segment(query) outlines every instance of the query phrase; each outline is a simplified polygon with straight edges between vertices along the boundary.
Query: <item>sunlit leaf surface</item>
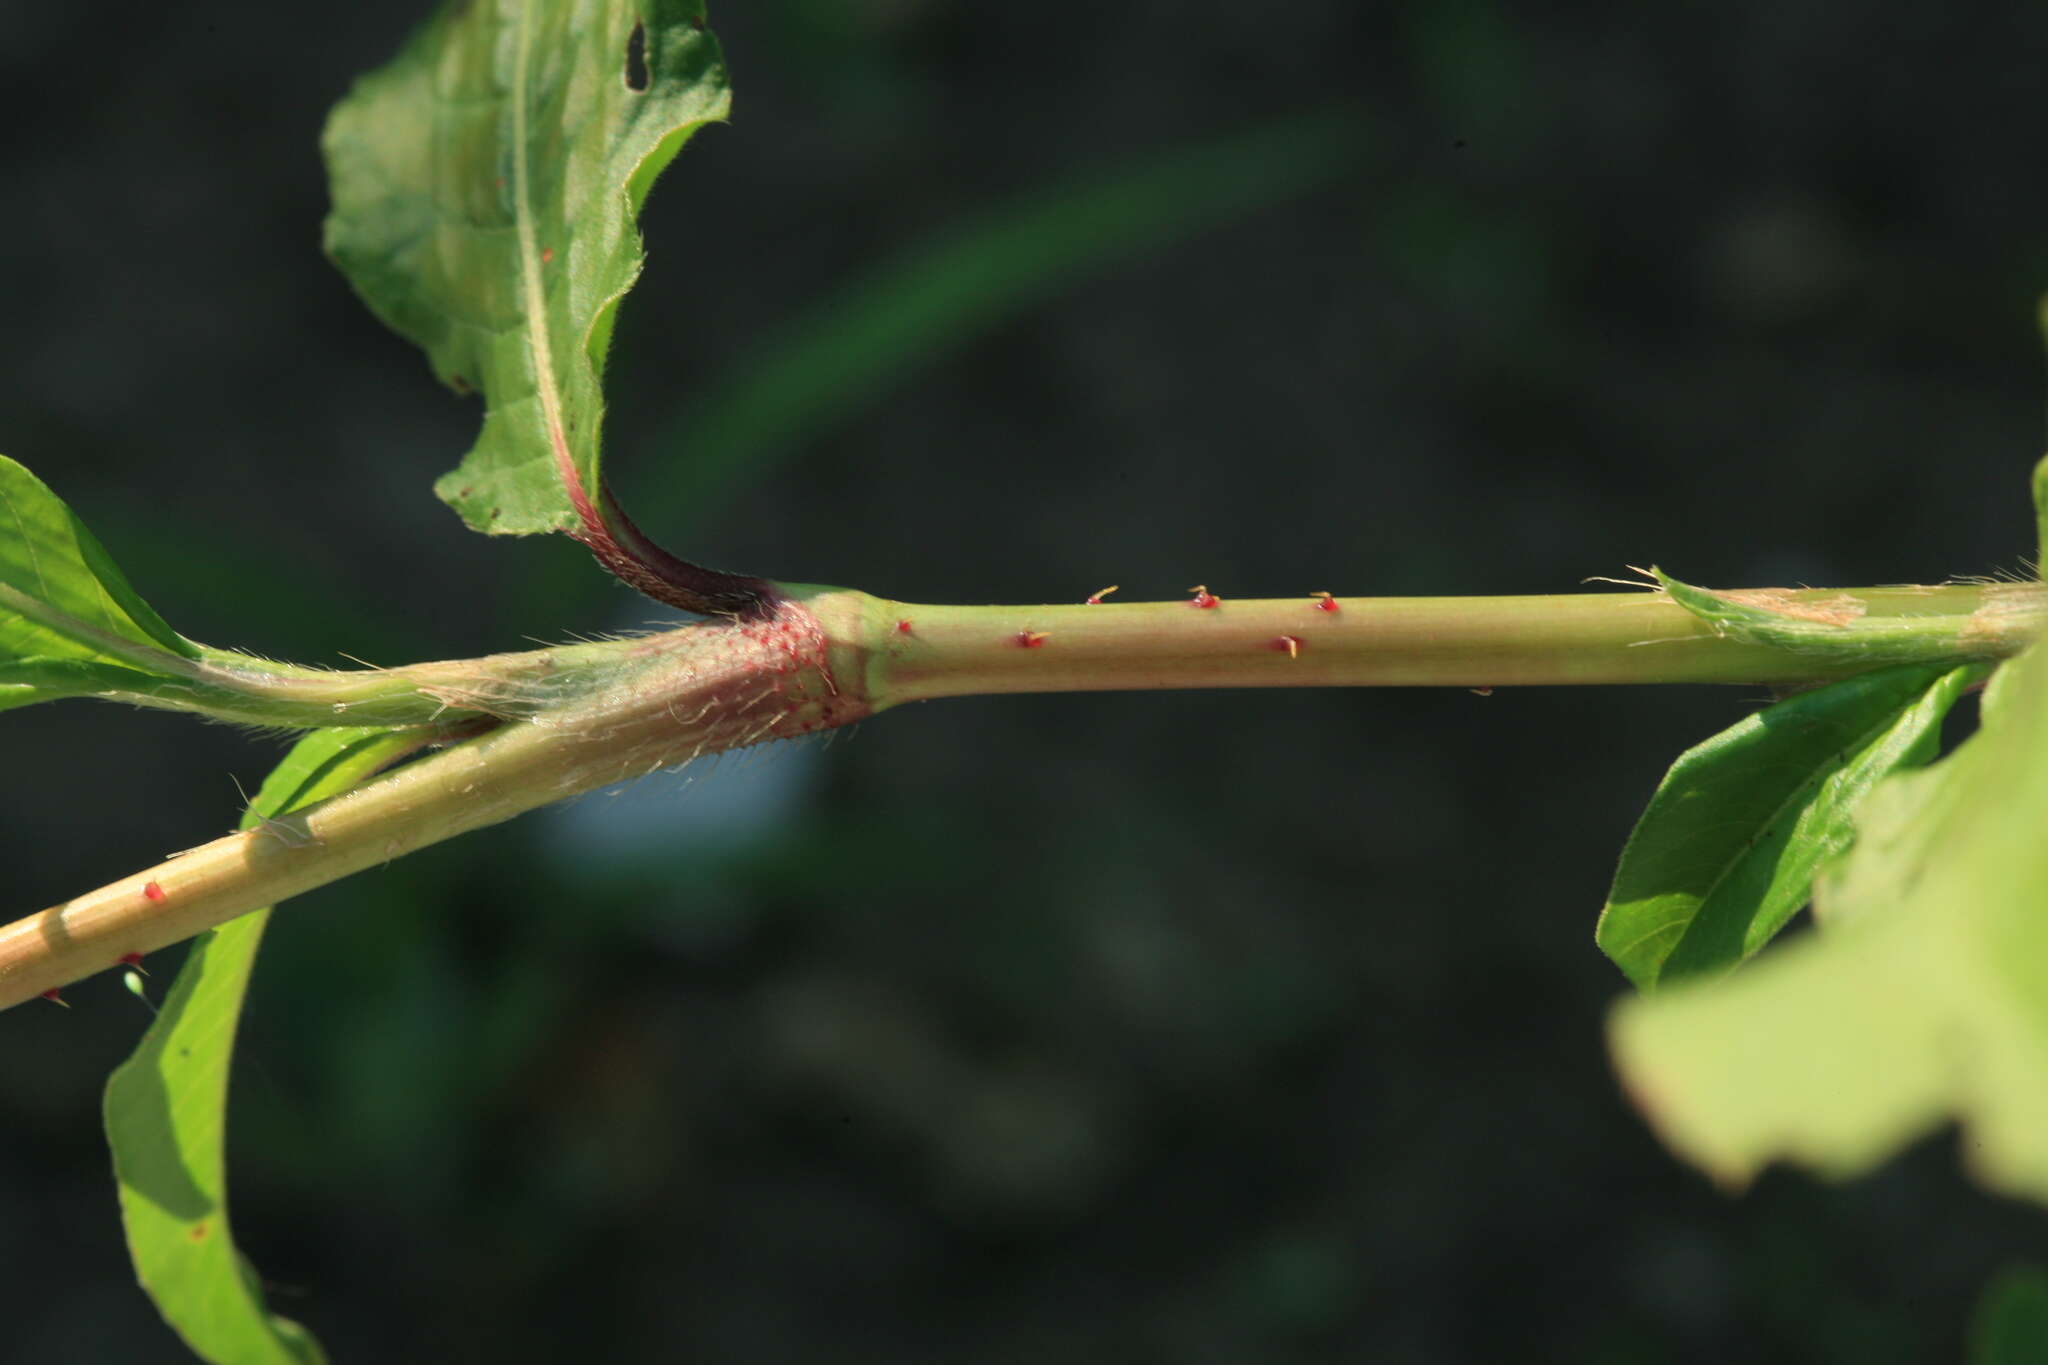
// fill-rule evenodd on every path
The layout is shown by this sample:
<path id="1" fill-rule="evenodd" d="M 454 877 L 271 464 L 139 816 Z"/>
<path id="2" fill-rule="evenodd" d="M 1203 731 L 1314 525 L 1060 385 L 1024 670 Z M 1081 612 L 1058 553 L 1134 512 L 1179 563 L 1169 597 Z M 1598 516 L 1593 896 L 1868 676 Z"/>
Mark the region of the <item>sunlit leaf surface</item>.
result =
<path id="1" fill-rule="evenodd" d="M 1937 751 L 1942 718 L 1982 669 L 1909 666 L 1862 675 L 1787 699 L 1747 718 L 1682 755 L 1663 780 L 1627 844 L 1596 934 L 1600 947 L 1645 991 L 1684 976 L 1728 970 L 1766 944 L 1807 901 L 1816 870 L 1854 842 L 1857 806 L 1875 784 L 1898 769 L 1927 763 Z"/>
<path id="2" fill-rule="evenodd" d="M 0 709 L 55 697 L 78 695 L 149 682 L 199 654 L 199 648 L 176 633 L 138 596 L 93 534 L 45 484 L 17 462 L 0 456 Z"/>
<path id="3" fill-rule="evenodd" d="M 334 205 L 326 227 L 326 248 L 376 315 L 427 351 L 436 375 L 460 392 L 481 391 L 487 407 L 482 434 L 461 465 L 435 486 L 474 530 L 514 534 L 577 528 L 597 497 L 602 371 L 616 310 L 643 263 L 636 216 L 655 178 L 699 126 L 724 116 L 729 101 L 720 50 L 690 0 L 583 0 L 465 0 L 445 6 L 386 67 L 364 78 L 331 118 L 325 138 Z"/>
<path id="4" fill-rule="evenodd" d="M 1839 1177 L 1863 1171 L 1946 1120 L 1962 1123 L 1962 1152 L 1978 1176 L 1993 1188 L 2048 1201 L 2048 837 L 2048 656 L 2038 646 L 2000 670 L 1979 731 L 1938 766 L 1882 784 L 1872 795 L 1873 828 L 1823 886 L 1824 930 L 1729 977 L 1625 1001 L 1612 1021 L 1613 1044 L 1626 1084 L 1671 1145 L 1728 1183 L 1742 1183 L 1771 1160 L 1790 1159 Z"/>

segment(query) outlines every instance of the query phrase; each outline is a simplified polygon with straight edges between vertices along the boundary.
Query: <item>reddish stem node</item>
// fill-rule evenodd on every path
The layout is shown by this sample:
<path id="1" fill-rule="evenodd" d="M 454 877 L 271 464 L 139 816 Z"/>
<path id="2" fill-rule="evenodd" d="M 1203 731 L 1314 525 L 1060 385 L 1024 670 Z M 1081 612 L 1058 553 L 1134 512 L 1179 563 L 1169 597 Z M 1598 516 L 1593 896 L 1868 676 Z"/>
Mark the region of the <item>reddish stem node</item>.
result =
<path id="1" fill-rule="evenodd" d="M 153 880 L 145 884 L 143 894 L 146 899 L 153 903 L 161 902 L 166 899 L 166 893 L 159 883 Z"/>
<path id="2" fill-rule="evenodd" d="M 1047 632 L 1027 630 L 1022 630 L 1015 636 L 1018 645 L 1023 648 L 1040 648 L 1047 637 Z"/>
<path id="3" fill-rule="evenodd" d="M 1198 585 L 1188 590 L 1192 595 L 1190 605 L 1198 609 L 1215 609 L 1220 603 L 1220 599 L 1209 592 L 1206 586 Z"/>

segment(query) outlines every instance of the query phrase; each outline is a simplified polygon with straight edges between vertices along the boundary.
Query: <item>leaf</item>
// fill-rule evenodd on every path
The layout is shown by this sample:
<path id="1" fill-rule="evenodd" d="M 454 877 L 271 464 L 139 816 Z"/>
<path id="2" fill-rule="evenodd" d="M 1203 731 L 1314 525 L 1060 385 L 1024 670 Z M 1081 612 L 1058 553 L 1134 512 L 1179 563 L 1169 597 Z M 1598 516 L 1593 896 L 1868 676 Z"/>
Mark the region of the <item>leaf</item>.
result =
<path id="1" fill-rule="evenodd" d="M 2038 645 L 2001 669 L 1981 730 L 1940 764 L 1908 779 L 1919 813 L 1905 837 L 1857 844 L 1827 895 L 1835 910 L 1821 932 L 1730 977 L 1624 1001 L 1611 1020 L 1612 1045 L 1626 1085 L 1671 1146 L 1727 1183 L 1741 1184 L 1772 1159 L 1790 1158 L 1837 1177 L 1861 1172 L 1950 1117 L 1963 1123 L 1965 1157 L 1983 1183 L 2048 1202 L 2048 838 L 2048 655 Z M 1873 794 L 1873 803 L 1886 800 L 1896 778 Z"/>
<path id="2" fill-rule="evenodd" d="M 453 0 L 420 30 L 390 65 L 364 78 L 335 110 L 324 138 L 334 201 L 325 236 L 327 251 L 379 318 L 427 351 L 436 375 L 459 391 L 481 390 L 487 405 L 482 434 L 459 468 L 437 482 L 436 490 L 473 529 L 501 535 L 590 528 L 598 514 L 602 368 L 618 305 L 644 260 L 634 220 L 654 179 L 698 127 L 726 115 L 728 96 L 721 54 L 693 0 Z"/>
<path id="3" fill-rule="evenodd" d="M 0 455 L 0 709 L 93 690 L 108 677 L 159 679 L 184 675 L 182 662 L 198 657 L 201 649 L 172 630 L 137 594 L 94 535 L 45 484 L 19 463 Z"/>
<path id="4" fill-rule="evenodd" d="M 1650 990 L 1680 977 L 1729 970 L 1766 944 L 1805 903 L 1817 868 L 1852 844 L 1858 803 L 1882 778 L 1903 767 L 1919 766 L 1934 756 L 1944 715 L 1984 669 L 1908 666 L 1865 674 L 1783 700 L 1684 753 L 1670 769 L 1628 841 L 1596 932 L 1597 943 L 1640 989 Z"/>
<path id="5" fill-rule="evenodd" d="M 1971 1332 L 1971 1365 L 2048 1365 L 2048 1272 L 2035 1265 L 2010 1266 L 1999 1273 L 1979 1301 Z"/>
<path id="6" fill-rule="evenodd" d="M 246 986 L 270 910 L 264 908 L 208 932 L 194 943 L 155 1021 L 131 1057 L 109 1077 L 104 1114 L 131 1256 L 140 1281 L 168 1322 L 196 1354 L 219 1365 L 266 1365 L 270 1362 L 319 1362 L 325 1357 L 305 1329 L 266 1310 L 257 1274 L 235 1247 L 227 1215 L 224 1146 L 230 1056 Z M 418 737 L 378 730 L 334 729 L 314 733 L 299 742 L 269 776 L 241 824 L 244 828 L 347 790 L 422 742 Z"/>
<path id="7" fill-rule="evenodd" d="M 223 721 L 268 727 L 349 729 L 458 723 L 462 713 L 504 718 L 568 696 L 575 671 L 609 664 L 609 646 L 579 646 L 391 669 L 331 670 L 296 666 L 196 643 L 174 632 L 135 592 L 99 542 L 70 509 L 24 466 L 0 456 L 0 711 L 63 697 L 97 697 L 138 705 L 200 713 Z"/>

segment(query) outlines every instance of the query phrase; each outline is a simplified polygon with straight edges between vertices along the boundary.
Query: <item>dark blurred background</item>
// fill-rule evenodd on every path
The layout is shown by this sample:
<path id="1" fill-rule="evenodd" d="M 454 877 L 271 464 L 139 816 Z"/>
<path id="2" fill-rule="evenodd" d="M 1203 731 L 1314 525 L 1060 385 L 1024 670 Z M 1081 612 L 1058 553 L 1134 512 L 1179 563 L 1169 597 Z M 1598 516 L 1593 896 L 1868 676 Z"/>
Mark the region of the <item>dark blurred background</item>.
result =
<path id="1" fill-rule="evenodd" d="M 1958 1358 L 1973 1297 L 1997 1267 L 2048 1253 L 2048 1215 L 1973 1191 L 1946 1135 L 1845 1187 L 1782 1171 L 1731 1199 L 1663 1153 L 1615 1090 L 1600 1028 L 1623 983 L 1590 941 L 1613 857 L 1667 761 L 1762 700 L 1741 688 L 1070 696 L 953 701 L 886 715 L 833 742 L 733 757 L 464 839 L 294 902 L 275 919 L 244 1028 L 234 1108 L 234 1217 L 279 1309 L 310 1324 L 339 1360 L 1904 1362 Z M 1071 601 L 1112 582 L 1128 596 L 1555 592 L 1651 560 L 1711 584 L 1856 584 L 2013 568 L 2032 545 L 2024 476 L 2040 447 L 2043 382 L 2032 309 L 2048 277 L 2039 95 L 2048 10 L 1822 3 L 1575 7 L 1570 18 L 1472 0 L 957 6 L 922 0 L 730 0 L 712 13 L 736 75 L 736 119 L 688 147 L 650 204 L 650 266 L 617 334 L 609 456 L 623 496 L 649 530 L 713 564 L 926 601 Z M 320 664 L 462 655 L 658 620 L 565 540 L 489 541 L 464 531 L 427 488 L 466 449 L 480 415 L 369 317 L 318 253 L 323 112 L 425 12 L 380 0 L 340 7 L 0 5 L 0 444 L 68 498 L 166 617 L 196 639 Z M 148 1020 L 110 976 L 0 1019 L 0 1304 L 11 1360 L 179 1359 L 126 1267 L 97 1113 L 99 1087 Z M 222 832 L 282 746 L 174 717 L 73 703 L 5 716 L 7 912 L 27 912 Z"/>

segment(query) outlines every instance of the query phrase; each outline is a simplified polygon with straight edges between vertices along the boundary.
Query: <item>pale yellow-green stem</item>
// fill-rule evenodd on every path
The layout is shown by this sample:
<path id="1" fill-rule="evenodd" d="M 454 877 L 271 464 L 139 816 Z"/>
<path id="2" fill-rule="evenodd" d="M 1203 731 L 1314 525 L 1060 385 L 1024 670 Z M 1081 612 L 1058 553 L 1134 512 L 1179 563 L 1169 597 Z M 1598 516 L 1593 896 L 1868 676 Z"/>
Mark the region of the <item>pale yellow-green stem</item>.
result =
<path id="1" fill-rule="evenodd" d="M 1794 685 L 1852 675 L 1888 663 L 2010 655 L 2032 639 L 2047 603 L 2040 583 L 1885 587 L 1854 591 L 1764 590 L 1706 596 L 1754 606 L 1746 614 L 1778 620 L 1785 643 L 1769 645 L 1770 629 L 1709 622 L 1661 592 L 1505 597 L 1221 599 L 1024 607 L 926 606 L 868 600 L 865 694 L 877 710 L 900 702 L 987 693 L 1235 687 L 1460 686 L 1703 682 Z"/>
<path id="2" fill-rule="evenodd" d="M 2041 584 L 1962 584 L 1833 592 L 1764 590 L 1719 595 L 1686 588 L 1690 610 L 1665 591 L 1510 598 L 1299 598 L 1009 607 L 906 605 L 840 589 L 795 587 L 762 619 L 710 621 L 639 639 L 576 647 L 574 668 L 498 659 L 421 666 L 409 672 L 427 695 L 452 703 L 545 675 L 561 699 L 378 777 L 349 793 L 253 831 L 228 836 L 0 929 L 0 1008 L 21 1002 L 256 909 L 513 815 L 708 753 L 835 728 L 904 702 L 980 693 L 1187 688 L 1398 685 L 1475 687 L 1685 681 L 1800 686 L 1903 661 L 2001 658 L 2024 648 L 2042 627 Z"/>
<path id="3" fill-rule="evenodd" d="M 790 602 L 768 621 L 693 626 L 618 644 L 618 663 L 601 689 L 390 771 L 350 792 L 254 830 L 225 836 L 104 887 L 0 928 L 0 1007 L 13 1005 L 119 963 L 128 954 L 148 954 L 247 912 L 528 810 L 717 751 L 844 724 L 868 712 L 835 687 L 835 651 L 819 623 L 853 616 L 827 595 L 806 606 Z"/>

